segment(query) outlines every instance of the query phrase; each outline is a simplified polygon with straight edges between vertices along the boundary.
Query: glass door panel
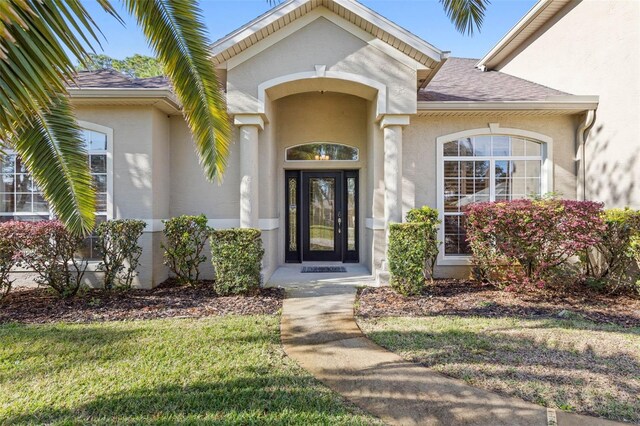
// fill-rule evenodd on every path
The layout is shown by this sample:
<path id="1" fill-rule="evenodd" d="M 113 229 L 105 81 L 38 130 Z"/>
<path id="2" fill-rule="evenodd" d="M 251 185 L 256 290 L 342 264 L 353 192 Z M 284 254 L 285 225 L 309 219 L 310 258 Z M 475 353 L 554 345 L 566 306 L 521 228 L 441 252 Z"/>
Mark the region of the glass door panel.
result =
<path id="1" fill-rule="evenodd" d="M 310 251 L 331 251 L 335 250 L 335 218 L 336 214 L 335 203 L 336 199 L 335 195 L 336 183 L 335 178 L 329 177 L 325 178 L 309 178 L 309 219 Z"/>

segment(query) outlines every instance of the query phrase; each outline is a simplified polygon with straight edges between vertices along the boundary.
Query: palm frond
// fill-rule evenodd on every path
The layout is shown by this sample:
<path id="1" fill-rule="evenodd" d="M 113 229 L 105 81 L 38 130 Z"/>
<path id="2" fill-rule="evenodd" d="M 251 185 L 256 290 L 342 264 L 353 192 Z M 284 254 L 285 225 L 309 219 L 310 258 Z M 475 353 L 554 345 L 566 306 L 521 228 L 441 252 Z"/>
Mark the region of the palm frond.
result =
<path id="1" fill-rule="evenodd" d="M 36 184 L 41 190 L 56 216 L 66 225 L 68 229 L 78 235 L 85 235 L 92 231 L 95 221 L 95 193 L 89 168 L 88 157 L 78 124 L 76 122 L 72 108 L 65 94 L 53 95 L 53 102 L 45 107 L 42 114 L 33 114 L 20 120 L 14 136 L 8 141 L 11 148 L 17 152 L 31 173 Z"/>
<path id="2" fill-rule="evenodd" d="M 135 16 L 149 42 L 173 83 L 176 94 L 182 103 L 184 115 L 193 135 L 200 163 L 208 180 L 221 179 L 226 166 L 230 142 L 230 126 L 224 102 L 207 47 L 208 43 L 201 13 L 192 0 L 123 0 L 130 13 Z"/>
<path id="3" fill-rule="evenodd" d="M 463 34 L 473 35 L 475 26 L 478 32 L 481 30 L 487 5 L 491 4 L 489 0 L 440 0 L 445 12 L 458 31 Z"/>

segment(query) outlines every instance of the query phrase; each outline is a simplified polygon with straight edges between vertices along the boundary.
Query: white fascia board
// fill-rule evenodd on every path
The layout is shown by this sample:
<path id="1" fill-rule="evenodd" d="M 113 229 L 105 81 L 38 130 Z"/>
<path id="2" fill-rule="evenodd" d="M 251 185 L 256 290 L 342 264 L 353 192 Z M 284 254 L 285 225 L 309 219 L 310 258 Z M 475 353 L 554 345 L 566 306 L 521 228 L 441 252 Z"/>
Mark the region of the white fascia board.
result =
<path id="1" fill-rule="evenodd" d="M 436 62 L 442 61 L 444 52 L 413 34 L 407 30 L 390 21 L 367 7 L 357 2 L 350 0 L 332 0 L 336 3 L 393 36 L 422 53 L 428 56 Z"/>
<path id="2" fill-rule="evenodd" d="M 419 101 L 417 107 L 418 111 L 435 111 L 488 110 L 590 110 L 598 108 L 599 96 L 564 96 L 559 99 L 549 98 L 549 100 L 539 101 L 497 101 L 493 102 L 481 101 L 453 101 L 437 102 Z"/>
<path id="3" fill-rule="evenodd" d="M 511 45 L 512 41 L 526 28 L 533 23 L 534 23 L 541 13 L 550 6 L 554 4 L 560 8 L 567 4 L 570 0 L 539 0 L 529 11 L 525 16 L 518 21 L 498 42 L 476 65 L 477 68 L 484 69 L 491 69 L 496 65 L 492 61 L 507 48 L 507 54 L 511 51 L 516 49 L 519 44 Z"/>
<path id="4" fill-rule="evenodd" d="M 364 6 L 352 0 L 332 0 L 337 4 L 346 9 L 359 16 L 364 20 L 379 28 L 417 50 L 437 62 L 442 61 L 445 53 L 437 48 Z M 215 56 L 225 51 L 241 41 L 260 31 L 269 25 L 307 3 L 310 0 L 291 0 L 278 6 L 257 18 L 225 37 L 217 41 L 210 46 L 211 55 Z"/>
<path id="5" fill-rule="evenodd" d="M 119 98 L 124 99 L 128 98 L 147 99 L 163 99 L 176 109 L 181 109 L 180 103 L 172 91 L 165 89 L 130 88 L 125 89 L 113 88 L 68 88 L 69 95 L 73 98 L 83 98 L 87 99 L 94 98 Z"/>
<path id="6" fill-rule="evenodd" d="M 211 55 L 215 56 L 226 50 L 236 44 L 267 26 L 298 8 L 309 0 L 289 0 L 266 12 L 233 32 L 210 45 Z"/>

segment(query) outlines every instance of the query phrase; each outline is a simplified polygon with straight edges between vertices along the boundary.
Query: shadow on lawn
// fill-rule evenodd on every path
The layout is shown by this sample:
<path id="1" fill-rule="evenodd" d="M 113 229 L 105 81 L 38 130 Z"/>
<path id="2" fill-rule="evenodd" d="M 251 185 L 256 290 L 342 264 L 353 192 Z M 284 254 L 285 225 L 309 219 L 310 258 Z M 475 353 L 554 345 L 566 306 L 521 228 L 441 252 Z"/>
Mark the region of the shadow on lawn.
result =
<path id="1" fill-rule="evenodd" d="M 349 411 L 329 392 L 320 392 L 311 379 L 287 375 L 271 375 L 267 377 L 242 378 L 210 383 L 196 383 L 184 386 L 176 385 L 166 385 L 153 388 L 142 388 L 129 393 L 99 396 L 88 403 L 67 409 L 41 408 L 28 414 L 0 418 L 2 424 L 78 423 L 127 425 L 172 424 L 255 424 L 267 423 L 288 424 L 320 423 L 327 424 L 353 422 L 354 417 L 348 417 Z"/>
<path id="2" fill-rule="evenodd" d="M 452 376 L 489 389 L 505 393 L 547 406 L 570 407 L 580 413 L 606 417 L 617 420 L 640 421 L 640 400 L 636 399 L 640 392 L 640 361 L 631 354 L 632 349 L 611 351 L 609 341 L 603 342 L 595 341 L 573 347 L 559 348 L 554 341 L 507 335 L 508 330 L 519 330 L 514 327 L 484 331 L 451 330 L 430 332 L 389 330 L 368 332 L 367 336 L 382 346 L 430 368 L 435 368 Z M 598 345 L 610 349 L 608 354 L 598 354 Z M 488 380 L 494 385 L 482 386 L 483 380 Z M 541 328 L 553 328 L 553 324 L 545 324 Z M 559 344 L 564 344 L 562 336 L 557 336 Z M 502 382 L 502 386 L 495 389 L 495 382 Z"/>

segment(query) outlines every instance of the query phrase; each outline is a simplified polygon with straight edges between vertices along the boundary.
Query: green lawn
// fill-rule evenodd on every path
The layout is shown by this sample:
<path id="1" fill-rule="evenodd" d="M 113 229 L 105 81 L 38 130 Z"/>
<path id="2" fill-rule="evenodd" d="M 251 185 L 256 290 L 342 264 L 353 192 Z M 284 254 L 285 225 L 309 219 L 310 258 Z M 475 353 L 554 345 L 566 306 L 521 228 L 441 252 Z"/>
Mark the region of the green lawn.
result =
<path id="1" fill-rule="evenodd" d="M 447 375 L 461 379 L 472 385 L 519 397 L 545 406 L 618 420 L 640 423 L 640 328 L 626 328 L 610 325 L 600 325 L 584 320 L 493 318 L 435 316 L 418 318 L 406 317 L 359 319 L 359 323 L 365 334 L 379 344 L 410 360 L 418 362 Z"/>
<path id="2" fill-rule="evenodd" d="M 319 383 L 285 356 L 279 342 L 278 317 L 264 316 L 232 316 L 201 319 L 182 319 L 95 323 L 79 325 L 64 324 L 42 325 L 0 325 L 0 424 L 81 424 L 104 425 L 192 424 L 376 424 L 375 419 L 361 413 Z"/>

